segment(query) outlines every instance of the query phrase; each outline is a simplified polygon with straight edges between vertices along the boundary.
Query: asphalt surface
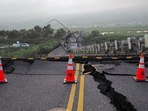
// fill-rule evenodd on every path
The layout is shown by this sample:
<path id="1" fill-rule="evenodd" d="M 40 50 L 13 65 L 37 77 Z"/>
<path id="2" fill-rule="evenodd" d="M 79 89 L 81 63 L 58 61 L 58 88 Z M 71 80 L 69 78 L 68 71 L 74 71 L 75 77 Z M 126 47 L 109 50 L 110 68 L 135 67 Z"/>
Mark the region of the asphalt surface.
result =
<path id="1" fill-rule="evenodd" d="M 138 111 L 147 111 L 148 109 L 148 98 L 147 94 L 148 90 L 148 82 L 134 82 L 136 81 L 132 79 L 134 78 L 129 76 L 122 77 L 124 76 L 105 76 L 114 83 L 112 85 L 115 89 L 115 90 L 122 94 L 126 96 L 130 102 L 134 105 L 137 110 Z M 110 70 L 108 70 L 108 72 L 116 74 L 135 74 L 138 66 L 136 64 L 132 64 L 122 63 L 121 64 L 117 66 Z M 146 75 L 148 75 L 148 70 L 146 67 Z"/>
<path id="2" fill-rule="evenodd" d="M 6 84 L 1 84 L 0 87 L 0 107 L 1 111 L 42 111 L 51 109 L 55 107 L 58 107 L 65 108 L 67 104 L 67 101 L 71 85 L 64 85 L 63 82 L 65 75 L 65 73 L 66 63 L 62 63 L 58 62 L 59 63 L 43 62 L 35 61 L 35 62 L 31 64 L 31 65 L 25 62 L 15 62 L 13 67 L 17 69 L 13 73 L 5 75 L 8 81 L 8 83 Z M 29 72 L 28 70 L 29 67 Z"/>
<path id="3" fill-rule="evenodd" d="M 64 47 L 60 46 L 58 47 L 54 50 L 48 54 L 48 57 L 53 56 L 63 55 L 67 55 L 67 52 L 62 48 Z"/>
<path id="4" fill-rule="evenodd" d="M 13 65 L 15 71 L 10 74 L 6 74 L 6 77 L 9 83 L 4 84 L 0 84 L 0 111 L 65 111 L 69 102 L 70 92 L 75 93 L 71 91 L 73 84 L 63 84 L 64 79 L 67 66 L 67 62 L 61 62 L 39 61 L 36 60 L 32 63 L 21 61 L 16 61 Z M 116 91 L 125 96 L 126 96 L 128 101 L 134 106 L 137 111 L 148 111 L 148 98 L 147 94 L 148 90 L 148 83 L 144 82 L 135 82 L 132 76 L 117 76 L 105 75 L 108 80 L 112 81 L 112 86 Z M 93 77 L 89 75 L 84 75 L 84 94 L 81 96 L 84 96 L 83 107 L 84 107 L 82 111 L 117 111 L 113 104 L 110 104 L 110 99 L 101 93 L 98 87 L 99 83 L 94 81 Z M 115 64 L 109 63 L 102 64 L 98 63 L 91 63 L 96 67 L 99 72 L 105 71 L 109 73 L 118 74 L 135 74 L 138 66 L 138 64 L 132 64 L 120 62 Z M 80 80 L 82 76 L 82 65 L 76 70 L 76 63 L 74 63 L 74 69 L 79 72 L 78 81 L 76 85 L 75 95 L 73 96 L 74 101 L 72 111 L 78 111 L 77 109 L 79 102 L 78 103 L 80 93 L 83 94 L 79 90 L 81 84 Z M 48 55 L 50 56 L 60 55 L 61 51 L 63 55 L 67 55 L 62 48 L 63 47 L 59 47 Z M 148 69 L 146 67 L 146 75 L 148 73 Z"/>

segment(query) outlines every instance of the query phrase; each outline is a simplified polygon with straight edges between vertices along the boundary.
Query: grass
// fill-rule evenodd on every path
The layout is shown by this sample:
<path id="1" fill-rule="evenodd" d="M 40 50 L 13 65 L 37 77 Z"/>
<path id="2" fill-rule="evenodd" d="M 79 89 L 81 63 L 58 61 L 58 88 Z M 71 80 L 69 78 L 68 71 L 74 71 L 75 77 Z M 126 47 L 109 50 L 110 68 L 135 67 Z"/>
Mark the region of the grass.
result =
<path id="1" fill-rule="evenodd" d="M 93 44 L 97 43 L 101 43 L 107 41 L 111 41 L 116 40 L 127 39 L 125 38 L 134 36 L 139 37 L 143 37 L 145 33 L 144 32 L 140 33 L 136 33 L 137 31 L 141 31 L 148 30 L 148 26 L 136 26 L 134 27 L 110 27 L 102 28 L 104 27 L 89 28 L 85 28 L 75 29 L 75 30 L 84 31 L 85 35 L 84 41 L 85 45 Z M 40 38 L 24 39 L 22 38 L 24 42 L 29 43 L 30 47 L 26 48 L 10 48 L 0 49 L 0 57 L 7 58 L 12 57 L 16 57 L 16 58 L 20 57 L 24 58 L 29 57 L 41 57 L 47 55 L 51 51 L 59 44 L 60 40 L 54 38 L 49 40 L 49 38 L 47 41 L 47 38 Z M 99 30 L 101 32 L 114 32 L 114 34 L 102 35 L 101 35 L 97 37 L 91 37 L 89 36 L 92 30 Z M 0 44 L 10 44 L 14 43 L 12 42 L 17 40 L 10 40 L 0 39 Z M 71 29 L 72 32 L 74 29 Z M 2 46 L 4 45 L 0 45 Z M 31 44 L 33 45 L 30 45 Z"/>
<path id="2" fill-rule="evenodd" d="M 148 25 L 144 25 L 146 26 L 125 26 L 111 27 L 96 27 L 82 28 L 71 28 L 72 31 L 80 30 L 85 32 L 86 34 L 90 34 L 93 30 L 97 30 L 101 32 L 114 32 L 116 34 L 121 34 L 125 35 L 124 34 L 129 35 L 133 34 L 131 35 L 139 35 L 139 34 L 135 32 L 139 31 L 143 31 L 148 30 Z M 142 34 L 146 34 L 144 33 L 140 33 L 140 35 Z"/>
<path id="3" fill-rule="evenodd" d="M 59 43 L 57 40 L 53 39 L 53 40 L 42 41 L 40 44 L 30 45 L 30 47 L 24 48 L 7 48 L 0 50 L 0 56 L 4 58 L 14 57 L 19 58 L 17 57 L 21 58 L 34 57 L 41 57 L 46 55 L 56 47 Z"/>

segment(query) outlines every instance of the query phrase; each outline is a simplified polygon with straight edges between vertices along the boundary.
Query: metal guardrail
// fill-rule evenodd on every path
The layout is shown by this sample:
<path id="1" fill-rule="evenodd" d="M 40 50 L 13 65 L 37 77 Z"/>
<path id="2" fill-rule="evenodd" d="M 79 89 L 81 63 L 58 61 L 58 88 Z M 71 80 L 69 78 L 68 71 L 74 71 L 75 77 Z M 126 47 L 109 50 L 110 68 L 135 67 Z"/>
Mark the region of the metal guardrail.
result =
<path id="1" fill-rule="evenodd" d="M 74 57 L 73 55 L 73 60 L 74 62 L 85 61 L 97 61 L 95 62 L 99 61 L 97 62 L 102 61 L 108 61 L 123 60 L 139 60 L 140 56 L 138 55 L 75 55 Z M 50 57 L 44 58 L 46 57 L 38 58 L 1 58 L 1 60 L 12 61 L 16 61 L 20 60 L 29 61 L 39 60 L 44 61 L 68 61 L 69 57 L 68 59 L 68 56 L 53 56 L 55 57 Z M 148 56 L 145 56 L 145 60 L 148 60 Z"/>

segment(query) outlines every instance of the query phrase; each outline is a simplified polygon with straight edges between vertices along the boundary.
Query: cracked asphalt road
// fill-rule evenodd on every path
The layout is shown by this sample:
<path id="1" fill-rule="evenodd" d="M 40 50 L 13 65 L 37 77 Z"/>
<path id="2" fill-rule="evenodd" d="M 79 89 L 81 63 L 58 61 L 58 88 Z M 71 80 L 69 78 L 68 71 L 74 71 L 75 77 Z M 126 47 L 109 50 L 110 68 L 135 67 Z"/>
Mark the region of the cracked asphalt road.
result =
<path id="1" fill-rule="evenodd" d="M 0 110 L 3 111 L 50 111 L 50 109 L 56 109 L 60 108 L 62 109 L 66 109 L 72 87 L 72 84 L 62 84 L 65 77 L 65 73 L 67 66 L 67 62 L 61 62 L 39 61 L 35 61 L 31 64 L 27 62 L 20 61 L 16 61 L 13 66 L 16 70 L 10 74 L 6 74 L 6 78 L 8 79 L 8 84 L 0 84 Z M 129 101 L 133 104 L 137 111 L 147 111 L 148 107 L 148 98 L 147 94 L 148 90 L 148 83 L 143 82 L 141 83 L 134 81 L 132 77 L 128 76 L 114 76 L 106 75 L 106 78 L 112 82 L 112 87 L 118 92 L 126 96 Z M 84 111 L 116 111 L 116 109 L 110 102 L 109 98 L 100 93 L 97 87 L 99 85 L 93 80 L 93 76 L 85 75 L 84 82 L 84 99 L 83 103 Z M 106 71 L 110 73 L 125 74 L 129 73 L 130 74 L 135 74 L 138 66 L 135 64 L 121 63 L 120 65 L 116 66 L 116 68 L 114 64 L 95 64 L 98 71 Z M 78 102 L 79 94 L 80 94 L 79 89 L 81 81 L 80 80 L 82 72 L 81 67 L 82 69 L 81 63 L 79 69 L 75 68 L 76 62 L 74 66 L 75 71 L 79 71 L 78 82 L 76 85 L 76 89 L 74 97 L 73 111 L 77 111 Z M 148 69 L 146 67 L 146 74 L 148 73 Z"/>

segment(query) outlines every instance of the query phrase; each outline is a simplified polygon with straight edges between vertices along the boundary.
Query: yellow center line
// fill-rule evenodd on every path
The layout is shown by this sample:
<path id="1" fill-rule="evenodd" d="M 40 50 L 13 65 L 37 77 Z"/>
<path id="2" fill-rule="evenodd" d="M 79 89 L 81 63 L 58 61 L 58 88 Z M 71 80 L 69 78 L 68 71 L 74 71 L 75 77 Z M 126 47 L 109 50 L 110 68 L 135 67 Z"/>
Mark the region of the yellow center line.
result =
<path id="1" fill-rule="evenodd" d="M 84 105 L 84 75 L 82 73 L 80 77 L 80 82 L 79 93 L 78 104 L 77 111 L 83 111 L 84 107 L 83 109 Z M 82 67 L 82 71 L 84 71 L 83 67 L 84 65 L 83 63 Z"/>
<path id="2" fill-rule="evenodd" d="M 66 111 L 72 111 L 74 99 L 76 87 L 76 84 L 72 84 L 71 90 L 68 102 Z M 79 68 L 80 64 L 76 64 L 75 78 L 75 80 L 77 80 L 79 72 Z"/>

